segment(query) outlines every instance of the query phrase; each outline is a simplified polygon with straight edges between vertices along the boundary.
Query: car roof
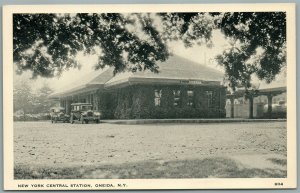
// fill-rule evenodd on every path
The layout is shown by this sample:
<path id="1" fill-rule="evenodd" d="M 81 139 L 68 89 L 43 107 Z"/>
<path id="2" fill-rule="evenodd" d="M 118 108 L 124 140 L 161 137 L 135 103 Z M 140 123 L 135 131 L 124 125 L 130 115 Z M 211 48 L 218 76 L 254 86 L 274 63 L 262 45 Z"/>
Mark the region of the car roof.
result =
<path id="1" fill-rule="evenodd" d="M 77 105 L 81 105 L 92 106 L 92 104 L 90 103 L 73 103 L 70 105 L 74 106 Z"/>

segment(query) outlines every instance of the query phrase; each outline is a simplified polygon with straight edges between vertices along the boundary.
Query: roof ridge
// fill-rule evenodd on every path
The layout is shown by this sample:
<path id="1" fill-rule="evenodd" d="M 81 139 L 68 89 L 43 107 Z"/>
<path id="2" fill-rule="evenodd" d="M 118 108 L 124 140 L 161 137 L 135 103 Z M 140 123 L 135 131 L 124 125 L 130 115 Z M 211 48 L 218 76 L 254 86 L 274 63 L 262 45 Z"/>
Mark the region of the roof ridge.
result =
<path id="1" fill-rule="evenodd" d="M 92 77 L 87 77 L 96 72 L 93 71 L 87 74 L 83 77 L 78 79 L 79 81 L 83 79 L 79 87 L 78 86 L 70 88 L 61 89 L 57 94 L 72 92 L 79 89 L 79 91 L 82 87 L 95 86 L 104 86 L 112 83 L 117 84 L 128 81 L 130 77 L 137 77 L 141 76 L 145 79 L 161 79 L 159 78 L 168 79 L 189 79 L 193 80 L 214 81 L 219 81 L 223 78 L 224 73 L 211 67 L 178 55 L 176 54 L 171 54 L 166 61 L 157 61 L 156 63 L 159 67 L 159 73 L 154 73 L 149 70 L 139 71 L 134 73 L 130 71 L 124 71 L 123 73 L 119 73 L 114 76 L 113 72 L 114 68 L 113 66 L 109 67 L 101 72 L 97 73 Z"/>
<path id="2" fill-rule="evenodd" d="M 190 63 L 192 63 L 198 66 L 202 66 L 203 67 L 208 68 L 214 71 L 222 74 L 222 72 L 216 69 L 211 67 L 211 66 L 198 62 L 195 61 L 188 58 L 186 58 L 177 54 L 173 54 L 173 56 L 175 56 L 184 60 L 186 60 Z"/>
<path id="3" fill-rule="evenodd" d="M 109 73 L 111 73 L 108 71 L 114 70 L 113 67 L 110 66 L 110 67 L 103 71 L 91 80 L 85 85 L 91 84 L 91 82 L 95 81 L 98 77 L 104 74 Z M 114 77 L 113 75 L 112 77 L 104 81 L 103 84 L 104 84 L 108 81 Z"/>

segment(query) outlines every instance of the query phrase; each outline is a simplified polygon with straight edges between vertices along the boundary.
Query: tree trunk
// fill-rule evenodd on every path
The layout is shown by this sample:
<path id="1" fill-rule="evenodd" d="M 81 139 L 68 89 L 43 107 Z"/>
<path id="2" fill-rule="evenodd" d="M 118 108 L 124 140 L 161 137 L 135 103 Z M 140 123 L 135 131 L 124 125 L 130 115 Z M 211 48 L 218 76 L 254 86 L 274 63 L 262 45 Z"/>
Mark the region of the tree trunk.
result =
<path id="1" fill-rule="evenodd" d="M 230 99 L 231 112 L 230 110 L 231 114 L 230 117 L 233 118 L 234 118 L 234 95 L 232 95 Z"/>
<path id="2" fill-rule="evenodd" d="M 23 116 L 23 120 L 25 123 L 26 119 L 26 114 L 24 108 L 23 110 L 23 114 L 24 112 Z"/>
<path id="3" fill-rule="evenodd" d="M 253 96 L 250 96 L 249 99 L 249 118 L 252 119 L 253 119 Z"/>
<path id="4" fill-rule="evenodd" d="M 267 110 L 268 118 L 270 118 L 271 120 L 272 116 L 272 100 L 273 96 L 271 95 L 272 94 L 268 95 L 268 112 Z"/>

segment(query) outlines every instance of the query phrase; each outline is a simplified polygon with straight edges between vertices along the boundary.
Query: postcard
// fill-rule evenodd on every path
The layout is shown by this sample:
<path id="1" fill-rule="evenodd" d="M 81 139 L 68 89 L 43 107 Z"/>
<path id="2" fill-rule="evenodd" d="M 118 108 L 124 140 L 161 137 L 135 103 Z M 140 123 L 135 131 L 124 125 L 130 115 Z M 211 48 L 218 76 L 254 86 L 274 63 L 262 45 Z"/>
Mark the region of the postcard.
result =
<path id="1" fill-rule="evenodd" d="M 3 7 L 3 53 L 4 175 L 4 190 L 119 190 L 152 189 L 279 189 L 296 188 L 296 51 L 295 4 L 159 4 L 47 5 L 8 5 Z"/>

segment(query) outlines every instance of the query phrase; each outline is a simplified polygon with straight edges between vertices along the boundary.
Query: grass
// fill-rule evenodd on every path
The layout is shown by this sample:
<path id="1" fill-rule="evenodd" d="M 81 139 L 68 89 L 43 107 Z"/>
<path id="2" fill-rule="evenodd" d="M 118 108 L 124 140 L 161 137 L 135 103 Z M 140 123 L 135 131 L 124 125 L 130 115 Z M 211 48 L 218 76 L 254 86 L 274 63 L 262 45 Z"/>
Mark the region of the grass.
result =
<path id="1" fill-rule="evenodd" d="M 276 169 L 265 169 L 249 168 L 245 167 L 231 159 L 220 157 L 214 157 L 212 158 L 185 160 L 180 160 L 164 162 L 158 161 L 157 160 L 123 164 L 119 165 L 106 165 L 90 166 L 68 167 L 31 167 L 23 165 L 16 165 L 14 171 L 15 179 L 119 179 L 142 179 L 165 178 L 253 178 L 257 177 L 262 178 L 283 178 L 287 175 L 286 170 Z M 278 163 L 284 163 L 283 159 L 279 161 L 278 160 L 272 159 L 271 161 Z"/>
<path id="2" fill-rule="evenodd" d="M 287 164 L 287 160 L 285 159 L 271 158 L 268 159 L 268 160 L 275 164 L 283 166 L 286 166 Z"/>

